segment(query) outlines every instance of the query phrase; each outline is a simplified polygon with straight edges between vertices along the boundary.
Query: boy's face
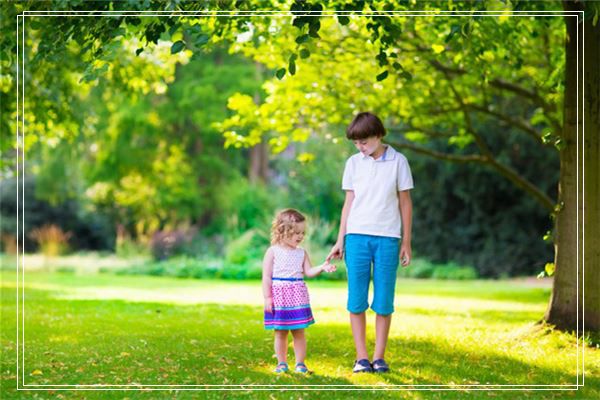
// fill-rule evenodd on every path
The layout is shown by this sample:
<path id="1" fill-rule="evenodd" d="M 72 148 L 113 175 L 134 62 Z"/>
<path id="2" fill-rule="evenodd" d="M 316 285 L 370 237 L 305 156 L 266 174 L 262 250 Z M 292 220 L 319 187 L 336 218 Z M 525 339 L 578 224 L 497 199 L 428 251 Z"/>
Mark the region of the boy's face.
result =
<path id="1" fill-rule="evenodd" d="M 365 139 L 354 140 L 353 142 L 358 151 L 362 153 L 365 156 L 370 156 L 377 150 L 381 143 L 381 138 L 376 136 L 372 136 Z"/>

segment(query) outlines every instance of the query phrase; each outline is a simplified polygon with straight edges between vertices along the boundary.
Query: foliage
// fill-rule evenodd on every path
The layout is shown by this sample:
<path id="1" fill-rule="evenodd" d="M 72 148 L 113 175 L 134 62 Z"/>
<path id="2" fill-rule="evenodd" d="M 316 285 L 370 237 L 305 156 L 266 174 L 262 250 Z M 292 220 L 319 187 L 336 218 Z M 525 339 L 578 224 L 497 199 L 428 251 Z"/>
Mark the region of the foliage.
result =
<path id="1" fill-rule="evenodd" d="M 54 204 L 39 198 L 37 192 L 37 181 L 35 177 L 28 176 L 20 182 L 21 188 L 17 187 L 16 179 L 5 179 L 0 184 L 0 209 L 2 221 L 1 229 L 4 235 L 17 236 L 17 214 L 21 219 L 21 226 L 24 231 L 25 251 L 30 252 L 36 249 L 37 245 L 30 234 L 34 229 L 47 225 L 57 225 L 62 231 L 73 233 L 68 242 L 71 248 L 78 249 L 101 250 L 115 249 L 115 235 L 114 228 L 105 215 L 88 209 L 88 204 L 78 202 L 76 199 L 70 199 Z M 17 204 L 17 189 L 22 196 Z"/>
<path id="2" fill-rule="evenodd" d="M 445 280 L 471 280 L 479 278 L 477 272 L 472 266 L 462 266 L 452 262 L 445 264 L 437 264 L 422 258 L 414 258 L 409 266 L 405 268 L 401 267 L 398 270 L 398 276 L 402 278 L 432 279 Z"/>
<path id="3" fill-rule="evenodd" d="M 63 254 L 68 251 L 68 241 L 72 234 L 71 232 L 63 232 L 57 225 L 44 225 L 40 227 L 32 229 L 29 235 L 31 238 L 37 242 L 42 253 L 47 256 L 55 256 Z"/>
<path id="4" fill-rule="evenodd" d="M 150 244 L 153 256 L 157 260 L 163 260 L 172 256 L 183 253 L 185 248 L 188 246 L 195 234 L 196 229 L 180 229 L 168 231 L 156 231 L 153 235 Z"/>

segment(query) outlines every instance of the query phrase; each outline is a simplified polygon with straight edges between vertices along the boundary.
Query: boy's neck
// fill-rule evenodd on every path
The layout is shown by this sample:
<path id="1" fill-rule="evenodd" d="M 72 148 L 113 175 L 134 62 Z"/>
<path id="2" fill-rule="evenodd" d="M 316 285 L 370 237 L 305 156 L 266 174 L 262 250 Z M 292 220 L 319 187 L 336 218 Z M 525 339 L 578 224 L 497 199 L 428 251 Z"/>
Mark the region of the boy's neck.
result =
<path id="1" fill-rule="evenodd" d="M 379 146 L 371 155 L 371 157 L 376 160 L 380 158 L 383 154 L 385 151 L 385 145 L 382 143 L 381 142 Z"/>

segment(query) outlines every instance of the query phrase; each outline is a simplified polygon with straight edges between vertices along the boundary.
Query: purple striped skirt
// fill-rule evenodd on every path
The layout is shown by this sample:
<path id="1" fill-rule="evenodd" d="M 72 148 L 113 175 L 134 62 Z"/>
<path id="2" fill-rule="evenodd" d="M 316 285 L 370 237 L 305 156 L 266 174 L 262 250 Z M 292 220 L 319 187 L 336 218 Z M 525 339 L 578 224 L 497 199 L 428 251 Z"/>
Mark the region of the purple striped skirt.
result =
<path id="1" fill-rule="evenodd" d="M 310 302 L 307 288 L 303 280 L 279 280 L 275 277 L 272 282 L 273 312 L 264 311 L 264 321 L 265 329 L 285 330 L 302 329 L 307 327 L 315 322 L 312 313 L 310 306 Z"/>

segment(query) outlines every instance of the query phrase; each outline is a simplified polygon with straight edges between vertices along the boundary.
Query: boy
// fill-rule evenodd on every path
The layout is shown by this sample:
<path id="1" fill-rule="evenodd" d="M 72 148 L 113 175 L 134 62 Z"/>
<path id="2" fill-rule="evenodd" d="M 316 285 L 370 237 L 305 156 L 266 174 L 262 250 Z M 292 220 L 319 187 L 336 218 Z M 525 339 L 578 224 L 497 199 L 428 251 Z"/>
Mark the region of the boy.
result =
<path id="1" fill-rule="evenodd" d="M 413 188 L 413 181 L 407 159 L 390 146 L 381 143 L 386 131 L 380 119 L 372 113 L 362 112 L 357 115 L 347 129 L 347 138 L 353 141 L 359 152 L 348 159 L 345 166 L 341 188 L 347 192 L 342 211 L 338 238 L 326 260 L 345 257 L 348 277 L 348 297 L 347 308 L 350 313 L 351 326 L 357 355 L 353 372 L 388 372 L 389 368 L 384 359 L 394 305 L 396 273 L 400 257 L 403 268 L 409 265 L 411 258 L 412 203 L 409 190 Z M 365 312 L 368 307 L 368 293 L 372 266 L 373 272 L 374 295 L 371 307 L 376 313 L 376 342 L 372 365 L 366 348 L 366 319 Z M 399 238 L 403 241 L 399 247 Z"/>

